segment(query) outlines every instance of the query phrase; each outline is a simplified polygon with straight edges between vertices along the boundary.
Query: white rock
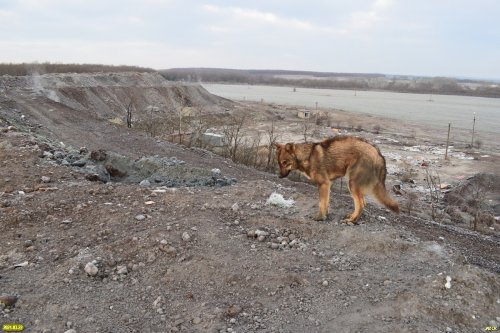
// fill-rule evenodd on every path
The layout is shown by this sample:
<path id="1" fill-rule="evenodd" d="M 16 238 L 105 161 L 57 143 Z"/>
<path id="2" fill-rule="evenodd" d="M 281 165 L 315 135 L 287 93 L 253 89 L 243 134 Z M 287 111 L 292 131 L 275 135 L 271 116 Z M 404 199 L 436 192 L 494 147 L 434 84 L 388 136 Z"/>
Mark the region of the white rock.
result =
<path id="1" fill-rule="evenodd" d="M 15 268 L 24 267 L 28 266 L 29 262 L 28 261 L 24 261 L 24 262 L 14 265 Z"/>
<path id="2" fill-rule="evenodd" d="M 119 266 L 117 266 L 117 274 L 127 274 L 128 272 L 127 266 L 123 265 Z"/>
<path id="3" fill-rule="evenodd" d="M 255 234 L 258 238 L 259 236 L 263 236 L 265 237 L 269 235 L 269 233 L 263 230 L 259 230 L 259 229 L 255 231 Z"/>
<path id="4" fill-rule="evenodd" d="M 162 296 L 158 296 L 153 303 L 153 307 L 156 308 L 158 308 L 161 304 L 162 300 Z"/>
<path id="5" fill-rule="evenodd" d="M 290 208 L 294 205 L 295 201 L 291 198 L 287 200 L 285 199 L 284 199 L 283 195 L 275 192 L 273 192 L 267 200 L 266 203 L 268 205 L 272 205 L 284 208 Z"/>
<path id="6" fill-rule="evenodd" d="M 145 215 L 141 214 L 137 215 L 135 217 L 136 220 L 141 221 L 145 219 L 146 217 Z"/>
<path id="7" fill-rule="evenodd" d="M 151 184 L 149 180 L 145 179 L 143 180 L 138 184 L 141 186 L 145 187 L 149 187 Z"/>
<path id="8" fill-rule="evenodd" d="M 90 262 L 86 264 L 84 269 L 86 273 L 90 276 L 94 276 L 97 275 L 98 271 L 98 269 L 96 265 L 94 263 Z"/>
<path id="9" fill-rule="evenodd" d="M 239 205 L 238 203 L 234 203 L 231 208 L 233 211 L 238 211 L 239 209 Z"/>
<path id="10" fill-rule="evenodd" d="M 452 288 L 451 287 L 451 278 L 450 276 L 446 276 L 446 280 L 447 282 L 445 283 L 445 287 L 448 289 Z"/>
<path id="11" fill-rule="evenodd" d="M 186 232 L 185 231 L 182 235 L 182 240 L 187 242 L 191 240 L 191 236 Z"/>
<path id="12" fill-rule="evenodd" d="M 43 176 L 42 175 L 41 180 L 43 183 L 47 183 L 51 182 L 51 178 L 47 176 Z"/>

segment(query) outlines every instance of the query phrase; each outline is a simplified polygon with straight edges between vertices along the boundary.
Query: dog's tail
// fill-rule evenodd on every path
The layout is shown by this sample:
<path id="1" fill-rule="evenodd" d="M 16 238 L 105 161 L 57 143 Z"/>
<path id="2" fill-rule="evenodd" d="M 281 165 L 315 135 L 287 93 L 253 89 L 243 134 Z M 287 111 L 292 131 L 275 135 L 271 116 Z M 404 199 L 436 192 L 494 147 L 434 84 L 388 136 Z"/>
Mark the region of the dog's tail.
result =
<path id="1" fill-rule="evenodd" d="M 380 181 L 374 186 L 373 190 L 373 194 L 376 199 L 382 204 L 391 210 L 397 213 L 399 213 L 399 208 L 398 203 L 391 198 L 390 197 L 387 192 L 385 186 L 384 182 Z"/>
<path id="2" fill-rule="evenodd" d="M 382 167 L 378 171 L 378 181 L 373 188 L 373 194 L 378 201 L 385 206 L 394 212 L 399 213 L 399 208 L 398 203 L 391 198 L 387 192 L 385 185 L 386 177 L 387 174 L 386 161 L 377 146 L 378 153 L 382 160 Z"/>

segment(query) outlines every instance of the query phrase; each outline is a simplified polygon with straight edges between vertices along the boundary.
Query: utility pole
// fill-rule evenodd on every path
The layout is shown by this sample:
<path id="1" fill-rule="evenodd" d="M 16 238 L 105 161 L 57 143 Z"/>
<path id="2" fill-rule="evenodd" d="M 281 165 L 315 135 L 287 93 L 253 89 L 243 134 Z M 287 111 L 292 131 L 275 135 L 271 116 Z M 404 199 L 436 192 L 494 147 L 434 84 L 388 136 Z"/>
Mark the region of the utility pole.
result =
<path id="1" fill-rule="evenodd" d="M 448 155 L 449 139 L 450 135 L 451 123 L 449 123 L 448 128 L 447 140 L 446 144 L 445 159 L 446 160 L 448 160 Z"/>
<path id="2" fill-rule="evenodd" d="M 179 113 L 179 144 L 181 144 L 182 128 L 182 114 L 183 110 L 182 109 L 182 105 Z"/>
<path id="3" fill-rule="evenodd" d="M 472 133 L 471 148 L 473 148 L 474 138 L 475 129 L 475 125 L 476 117 L 475 118 L 476 113 L 474 111 L 473 116 L 473 122 Z"/>

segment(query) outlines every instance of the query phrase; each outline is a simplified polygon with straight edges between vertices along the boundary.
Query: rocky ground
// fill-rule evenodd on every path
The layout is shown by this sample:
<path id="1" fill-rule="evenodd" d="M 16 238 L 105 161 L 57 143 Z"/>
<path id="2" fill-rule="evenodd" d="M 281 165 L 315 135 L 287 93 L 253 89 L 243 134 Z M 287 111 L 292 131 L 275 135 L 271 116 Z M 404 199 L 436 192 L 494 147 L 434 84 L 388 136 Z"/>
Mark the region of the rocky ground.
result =
<path id="1" fill-rule="evenodd" d="M 0 323 L 22 323 L 29 332 L 404 332 L 480 332 L 500 324 L 500 242 L 496 232 L 478 233 L 461 226 L 425 218 L 425 214 L 393 214 L 370 202 L 358 226 L 345 226 L 337 222 L 353 208 L 351 198 L 343 192 L 332 195 L 331 214 L 326 222 L 316 222 L 311 219 L 317 208 L 317 190 L 309 184 L 279 179 L 274 175 L 238 165 L 204 150 L 183 148 L 95 118 L 82 122 L 67 122 L 72 112 L 67 105 L 56 110 L 71 113 L 59 117 L 44 114 L 44 102 L 38 94 L 16 99 L 12 92 L 4 92 L 0 120 L 0 223 L 3 231 L 0 236 Z M 268 201 L 273 193 L 279 194 L 277 201 Z"/>

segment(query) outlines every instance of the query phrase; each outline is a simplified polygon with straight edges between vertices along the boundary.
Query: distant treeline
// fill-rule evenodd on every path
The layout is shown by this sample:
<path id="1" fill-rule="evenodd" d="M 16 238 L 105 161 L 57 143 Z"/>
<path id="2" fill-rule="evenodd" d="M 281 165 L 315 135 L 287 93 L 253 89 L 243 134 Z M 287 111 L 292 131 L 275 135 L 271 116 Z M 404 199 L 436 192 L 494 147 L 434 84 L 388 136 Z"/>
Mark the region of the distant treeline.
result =
<path id="1" fill-rule="evenodd" d="M 159 72 L 168 80 L 176 81 L 225 83 L 234 84 L 251 84 L 315 88 L 361 90 L 378 90 L 411 93 L 479 96 L 486 97 L 500 97 L 500 85 L 492 82 L 456 79 L 443 77 L 433 77 L 391 76 L 380 74 L 336 73 L 329 73 L 298 71 L 268 70 L 244 70 L 200 68 L 165 69 Z"/>
<path id="2" fill-rule="evenodd" d="M 45 63 L 0 63 L 0 75 L 5 75 L 20 76 L 31 75 L 34 73 L 42 74 L 51 73 L 87 73 L 110 72 L 155 72 L 156 70 L 150 68 L 146 68 L 134 66 L 126 66 L 124 65 L 118 66 L 95 64 L 70 64 L 50 63 Z"/>

